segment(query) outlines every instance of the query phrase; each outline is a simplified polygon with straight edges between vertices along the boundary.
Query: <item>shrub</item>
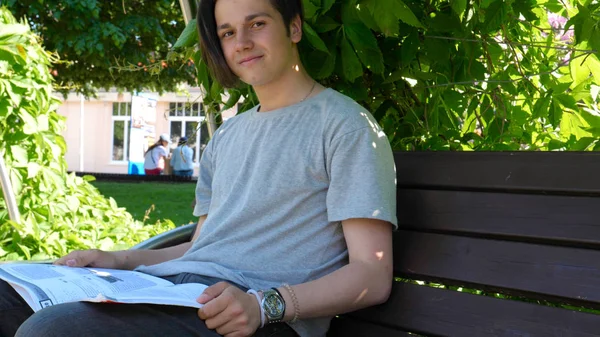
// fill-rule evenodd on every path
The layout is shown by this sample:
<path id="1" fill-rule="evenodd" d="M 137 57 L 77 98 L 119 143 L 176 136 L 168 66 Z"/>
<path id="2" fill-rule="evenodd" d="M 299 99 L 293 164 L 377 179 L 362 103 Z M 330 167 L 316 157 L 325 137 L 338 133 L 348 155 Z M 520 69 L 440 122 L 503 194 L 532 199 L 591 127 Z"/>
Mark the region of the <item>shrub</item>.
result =
<path id="1" fill-rule="evenodd" d="M 38 37 L 31 32 L 26 22 L 18 22 L 6 8 L 0 8 L 0 154 L 5 160 L 21 217 L 19 223 L 9 220 L 4 200 L 0 197 L 0 260 L 43 259 L 59 257 L 73 249 L 98 248 L 111 250 L 125 248 L 175 226 L 170 221 L 149 225 L 134 220 L 130 214 L 118 206 L 112 198 L 106 199 L 88 182 L 91 178 L 82 178 L 68 173 L 65 158 L 66 144 L 61 134 L 64 127 L 64 118 L 55 112 L 61 101 L 52 96 L 51 64 L 57 61 L 56 56 L 44 50 Z"/>

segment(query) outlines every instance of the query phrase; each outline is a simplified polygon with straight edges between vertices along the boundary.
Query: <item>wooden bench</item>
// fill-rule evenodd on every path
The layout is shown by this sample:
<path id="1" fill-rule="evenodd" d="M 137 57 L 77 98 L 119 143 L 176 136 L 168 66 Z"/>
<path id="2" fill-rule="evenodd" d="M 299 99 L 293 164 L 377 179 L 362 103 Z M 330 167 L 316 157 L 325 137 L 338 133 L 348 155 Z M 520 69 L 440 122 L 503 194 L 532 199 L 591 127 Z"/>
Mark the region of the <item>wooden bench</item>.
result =
<path id="1" fill-rule="evenodd" d="M 394 273 L 397 278 L 390 298 L 385 304 L 341 316 L 333 320 L 328 336 L 407 336 L 411 333 L 427 336 L 600 336 L 600 314 L 579 311 L 565 305 L 600 310 L 600 153 L 544 152 L 490 153 L 412 152 L 395 154 L 397 170 L 398 198 L 397 211 L 400 227 L 394 234 Z M 158 236 L 140 244 L 136 248 L 160 248 L 188 240 L 193 230 L 192 224 Z M 482 290 L 488 297 L 457 291 L 457 287 Z M 445 288 L 416 284 L 405 279 L 444 284 Z"/>

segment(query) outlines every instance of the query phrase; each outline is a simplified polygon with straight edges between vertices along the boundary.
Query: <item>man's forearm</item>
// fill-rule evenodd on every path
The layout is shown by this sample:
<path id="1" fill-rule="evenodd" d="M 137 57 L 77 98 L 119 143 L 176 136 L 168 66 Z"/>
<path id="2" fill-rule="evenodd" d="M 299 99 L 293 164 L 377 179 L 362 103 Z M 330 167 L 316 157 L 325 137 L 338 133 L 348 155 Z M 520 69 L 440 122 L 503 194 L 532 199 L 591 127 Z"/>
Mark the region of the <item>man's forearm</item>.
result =
<path id="1" fill-rule="evenodd" d="M 300 319 L 332 316 L 356 310 L 386 301 L 390 293 L 392 278 L 392 273 L 379 265 L 361 262 L 355 262 L 347 265 L 332 273 L 314 281 L 292 286 L 300 307 Z M 289 293 L 283 286 L 279 288 L 287 307 L 284 321 L 290 321 L 294 315 L 293 301 Z"/>
<path id="2" fill-rule="evenodd" d="M 207 217 L 207 215 L 200 216 L 193 236 L 190 242 L 183 243 L 179 245 L 157 250 L 126 250 L 114 252 L 119 262 L 119 269 L 131 270 L 140 265 L 152 265 L 178 258 L 182 256 L 191 247 L 192 243 L 196 240 L 200 233 L 200 230 Z"/>
<path id="3" fill-rule="evenodd" d="M 192 242 L 187 242 L 176 246 L 155 250 L 123 250 L 114 252 L 119 262 L 119 269 L 131 270 L 140 265 L 153 265 L 180 257 L 191 247 Z"/>

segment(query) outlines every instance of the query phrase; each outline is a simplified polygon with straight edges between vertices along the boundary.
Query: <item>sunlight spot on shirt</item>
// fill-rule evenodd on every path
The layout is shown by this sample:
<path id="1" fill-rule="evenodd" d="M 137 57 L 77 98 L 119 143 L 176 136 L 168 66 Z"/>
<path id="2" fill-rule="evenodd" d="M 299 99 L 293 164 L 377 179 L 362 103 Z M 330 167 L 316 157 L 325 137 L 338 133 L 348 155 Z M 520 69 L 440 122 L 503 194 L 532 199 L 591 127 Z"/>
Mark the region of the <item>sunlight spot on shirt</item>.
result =
<path id="1" fill-rule="evenodd" d="M 368 289 L 364 289 L 355 301 L 355 303 L 359 303 L 366 295 L 368 293 Z"/>
<path id="2" fill-rule="evenodd" d="M 372 144 L 374 148 L 377 148 L 377 145 L 374 141 Z"/>
<path id="3" fill-rule="evenodd" d="M 378 260 L 380 261 L 382 260 L 384 256 L 384 252 L 382 251 L 378 251 L 380 252 L 376 252 L 376 254 L 375 254 Z"/>
<path id="4" fill-rule="evenodd" d="M 378 209 L 379 210 L 375 210 L 372 215 L 374 217 L 376 217 L 380 215 L 381 211 Z"/>

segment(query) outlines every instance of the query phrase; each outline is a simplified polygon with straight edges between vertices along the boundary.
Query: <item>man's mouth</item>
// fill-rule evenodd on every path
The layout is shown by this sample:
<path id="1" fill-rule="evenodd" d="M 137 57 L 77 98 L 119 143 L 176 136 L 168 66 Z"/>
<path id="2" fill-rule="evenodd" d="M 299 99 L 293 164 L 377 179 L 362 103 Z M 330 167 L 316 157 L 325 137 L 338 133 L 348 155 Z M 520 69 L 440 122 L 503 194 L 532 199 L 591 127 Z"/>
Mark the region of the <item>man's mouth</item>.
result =
<path id="1" fill-rule="evenodd" d="M 261 56 L 251 56 L 253 57 L 248 57 L 243 59 L 238 63 L 241 65 L 243 65 L 259 59 L 263 57 Z"/>

